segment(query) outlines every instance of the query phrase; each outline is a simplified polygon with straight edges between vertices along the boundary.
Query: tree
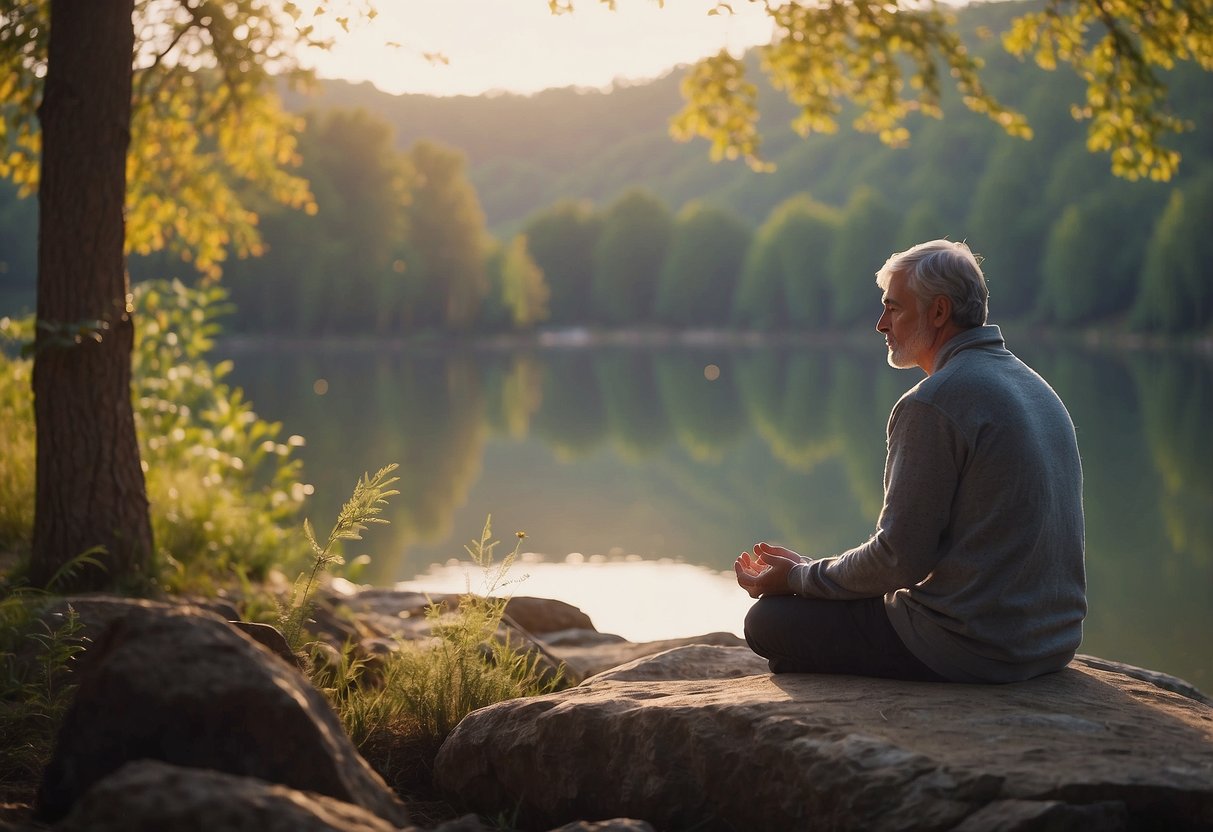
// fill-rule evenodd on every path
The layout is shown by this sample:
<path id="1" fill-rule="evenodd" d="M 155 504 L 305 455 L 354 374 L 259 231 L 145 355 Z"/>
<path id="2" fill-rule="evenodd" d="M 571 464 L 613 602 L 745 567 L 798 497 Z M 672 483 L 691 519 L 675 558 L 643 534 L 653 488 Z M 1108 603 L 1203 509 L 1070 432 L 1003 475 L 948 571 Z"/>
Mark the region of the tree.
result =
<path id="1" fill-rule="evenodd" d="M 315 212 L 303 212 L 271 204 L 259 212 L 265 252 L 260 258 L 240 260 L 228 267 L 224 276 L 239 311 L 235 325 L 249 331 L 293 331 L 306 337 L 328 332 L 391 334 L 402 317 L 409 275 L 405 261 L 412 170 L 405 155 L 394 147 L 388 123 L 362 110 L 333 110 L 322 116 L 310 116 L 300 138 L 301 172 L 308 180 L 315 195 Z"/>
<path id="2" fill-rule="evenodd" d="M 1086 324 L 1102 316 L 1124 312 L 1133 303 L 1151 227 L 1141 217 L 1141 204 L 1125 199 L 1122 190 L 1131 186 L 1120 182 L 1120 187 L 1104 188 L 1069 206 L 1052 226 L 1042 262 L 1042 284 L 1037 311 L 1041 317 L 1065 324 Z M 1116 245 L 1109 245 L 1108 240 L 1117 240 Z"/>
<path id="3" fill-rule="evenodd" d="M 101 567 L 79 570 L 66 588 L 88 588 L 142 582 L 150 568 L 153 544 L 130 395 L 130 358 L 134 332 L 124 258 L 126 249 L 153 251 L 172 242 L 212 276 L 228 249 L 256 251 L 255 218 L 238 196 L 239 182 L 261 185 L 275 198 L 301 206 L 310 198 L 304 183 L 284 170 L 293 153 L 293 119 L 283 116 L 264 92 L 270 63 L 290 73 L 292 45 L 317 42 L 297 23 L 301 11 L 243 0 L 222 7 L 169 7 L 146 0 L 7 0 L 0 8 L 0 100 L 6 102 L 0 124 L 0 172 L 40 196 L 34 386 L 37 445 L 35 514 L 30 579 L 44 586 L 72 557 L 92 551 Z M 132 139 L 139 151 L 127 155 Z"/>
<path id="4" fill-rule="evenodd" d="M 977 183 L 967 230 L 963 232 L 973 249 L 984 257 L 991 295 L 991 306 L 1001 318 L 1025 315 L 1034 308 L 1040 284 L 1041 260 L 1049 228 L 1049 218 L 1041 201 L 1040 183 L 1047 180 L 1048 171 L 1045 160 L 1039 149 L 1027 144 L 1007 144 L 993 154 L 983 176 Z"/>
<path id="5" fill-rule="evenodd" d="M 544 320 L 548 315 L 549 290 L 544 278 L 544 274 L 529 254 L 527 236 L 517 234 L 505 249 L 501 269 L 501 291 L 504 304 L 509 313 L 512 324 L 517 329 L 527 329 Z"/>
<path id="6" fill-rule="evenodd" d="M 787 324 L 787 306 L 784 290 L 781 252 L 776 244 L 778 226 L 769 218 L 757 229 L 746 254 L 732 304 L 732 322 L 738 326 L 755 329 L 779 329 Z"/>
<path id="7" fill-rule="evenodd" d="M 31 581 L 43 587 L 68 560 L 93 549 L 102 567 L 124 580 L 145 578 L 152 559 L 152 535 L 130 397 L 131 354 L 134 330 L 124 268 L 124 227 L 125 175 L 132 76 L 132 0 L 53 0 L 47 74 L 40 114 L 42 140 L 38 260 L 37 330 L 33 379 L 36 433 L 36 488 Z M 78 573 L 82 585 L 99 585 L 104 579 L 94 567 Z"/>
<path id="8" fill-rule="evenodd" d="M 409 154 L 415 176 L 409 213 L 415 259 L 410 268 L 423 285 L 421 301 L 412 321 L 417 323 L 444 324 L 457 329 L 467 329 L 474 322 L 480 302 L 488 290 L 484 259 L 485 218 L 474 190 L 464 175 L 464 158 L 462 154 L 428 141 L 421 141 L 414 145 Z"/>
<path id="9" fill-rule="evenodd" d="M 872 188 L 862 187 L 855 192 L 842 214 L 838 230 L 831 253 L 832 276 L 834 282 L 831 312 L 832 323 L 853 324 L 866 314 L 878 314 L 878 299 L 874 275 L 895 247 L 898 215 L 891 204 Z"/>
<path id="10" fill-rule="evenodd" d="M 878 134 L 884 143 L 897 146 L 909 140 L 906 118 L 913 113 L 940 117 L 940 74 L 952 77 L 967 107 L 986 115 L 1012 135 L 1031 137 L 1025 117 L 997 101 L 981 81 L 982 62 L 970 53 L 953 27 L 954 17 L 941 3 L 906 0 L 825 0 L 819 3 L 764 3 L 777 28 L 774 40 L 760 50 L 764 73 L 801 110 L 793 126 L 802 134 L 836 131 L 846 101 L 855 104 L 854 128 Z M 1188 0 L 1161 4 L 1148 0 L 1046 0 L 1045 8 L 1017 16 L 1002 37 L 1004 49 L 1021 59 L 1029 57 L 1047 71 L 1067 63 L 1086 83 L 1085 103 L 1071 108 L 1076 119 L 1089 120 L 1088 148 L 1110 154 L 1113 172 L 1127 178 L 1169 179 L 1177 170 L 1179 153 L 1163 144 L 1168 137 L 1193 126 L 1166 111 L 1166 87 L 1157 73 L 1189 60 L 1206 70 L 1213 70 L 1213 0 Z M 694 65 L 682 85 L 687 104 L 671 125 L 676 138 L 704 137 L 712 142 L 713 157 L 744 158 L 757 169 L 767 167 L 759 157 L 757 88 L 746 80 L 744 62 L 723 51 Z M 552 0 L 553 8 L 571 8 L 570 0 Z M 730 11 L 728 3 L 720 3 L 716 11 Z"/>
<path id="11" fill-rule="evenodd" d="M 659 280 L 655 304 L 656 317 L 661 321 L 681 325 L 718 325 L 728 321 L 736 287 L 752 233 L 742 220 L 724 210 L 692 203 L 682 209 L 676 220 L 668 252 Z"/>
<path id="12" fill-rule="evenodd" d="M 1146 252 L 1141 289 L 1131 314 L 1131 322 L 1138 328 L 1152 330 L 1196 331 L 1213 325 L 1213 286 L 1208 279 L 1207 268 L 1213 256 L 1213 239 L 1208 232 L 1208 219 L 1213 213 L 1213 170 L 1206 170 L 1185 188 L 1173 190 L 1165 210 L 1154 227 Z"/>
<path id="13" fill-rule="evenodd" d="M 592 293 L 596 315 L 607 323 L 626 324 L 649 320 L 652 314 L 658 281 L 664 262 L 673 227 L 673 219 L 668 207 L 655 196 L 641 189 L 633 189 L 619 198 L 605 213 L 602 230 L 593 252 L 593 280 Z"/>
<path id="14" fill-rule="evenodd" d="M 529 219 L 523 229 L 532 258 L 543 272 L 551 293 L 549 304 L 552 322 L 560 324 L 584 323 L 591 319 L 591 291 L 593 271 L 592 253 L 601 229 L 602 219 L 587 202 L 561 201 Z"/>

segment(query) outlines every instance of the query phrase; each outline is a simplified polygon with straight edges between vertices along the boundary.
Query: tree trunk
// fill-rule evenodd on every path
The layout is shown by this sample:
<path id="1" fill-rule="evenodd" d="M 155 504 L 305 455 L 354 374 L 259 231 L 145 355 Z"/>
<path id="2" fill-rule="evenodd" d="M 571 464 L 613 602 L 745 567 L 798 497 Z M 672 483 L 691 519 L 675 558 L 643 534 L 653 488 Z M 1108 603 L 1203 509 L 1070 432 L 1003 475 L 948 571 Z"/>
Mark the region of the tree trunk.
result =
<path id="1" fill-rule="evenodd" d="M 37 445 L 35 522 L 30 580 L 44 587 L 64 564 L 83 552 L 101 545 L 104 570 L 83 569 L 58 589 L 81 589 L 141 583 L 150 567 L 152 540 L 145 485 L 135 431 L 130 389 L 133 328 L 124 255 L 124 213 L 126 162 L 130 128 L 133 43 L 133 0 L 52 0 L 47 76 L 39 112 L 42 137 L 38 255 L 37 330 L 33 382 Z"/>

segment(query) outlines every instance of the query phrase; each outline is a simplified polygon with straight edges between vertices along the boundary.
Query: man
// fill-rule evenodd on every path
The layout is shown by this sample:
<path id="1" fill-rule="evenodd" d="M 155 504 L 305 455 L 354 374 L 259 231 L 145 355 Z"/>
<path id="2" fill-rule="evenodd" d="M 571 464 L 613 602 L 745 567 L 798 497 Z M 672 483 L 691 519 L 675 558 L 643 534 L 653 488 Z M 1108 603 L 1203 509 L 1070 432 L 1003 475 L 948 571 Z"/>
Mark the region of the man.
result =
<path id="1" fill-rule="evenodd" d="M 736 560 L 737 582 L 757 601 L 747 616 L 744 635 L 753 650 L 768 659 L 772 672 L 844 673 L 927 681 L 1002 683 L 1022 680 L 1065 667 L 1078 647 L 1086 608 L 1081 467 L 1073 422 L 1052 387 L 1005 348 L 999 327 L 986 325 L 988 292 L 978 261 L 965 244 L 936 239 L 892 256 L 876 275 L 885 306 L 876 328 L 886 338 L 889 365 L 898 368 L 920 367 L 928 376 L 901 397 L 889 418 L 884 504 L 874 534 L 866 543 L 834 557 L 810 561 L 785 548 L 760 543 Z"/>

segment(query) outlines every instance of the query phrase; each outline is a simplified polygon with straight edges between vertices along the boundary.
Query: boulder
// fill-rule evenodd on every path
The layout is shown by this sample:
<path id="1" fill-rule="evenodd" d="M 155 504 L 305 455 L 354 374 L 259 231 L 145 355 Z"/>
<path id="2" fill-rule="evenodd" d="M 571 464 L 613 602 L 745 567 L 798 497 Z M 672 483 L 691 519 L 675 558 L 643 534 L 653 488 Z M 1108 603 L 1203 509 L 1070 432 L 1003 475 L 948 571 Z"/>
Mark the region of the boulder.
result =
<path id="1" fill-rule="evenodd" d="M 643 657 L 602 672 L 586 680 L 585 684 L 597 684 L 612 681 L 656 681 L 678 679 L 725 679 L 766 674 L 768 670 L 768 661 L 748 649 L 702 644 L 696 644 L 663 651 L 651 656 Z"/>
<path id="2" fill-rule="evenodd" d="M 93 786 L 76 804 L 66 819 L 55 828 L 64 832 L 208 832 L 397 832 L 398 827 L 358 806 L 318 794 L 308 793 L 256 779 L 195 768 L 184 768 L 150 760 L 128 763 Z"/>
<path id="3" fill-rule="evenodd" d="M 538 636 L 567 629 L 595 629 L 589 617 L 578 608 L 563 601 L 525 596 L 515 596 L 508 599 L 505 609 L 505 613 L 515 625 L 533 635 Z"/>
<path id="4" fill-rule="evenodd" d="M 403 805 L 357 752 L 326 700 L 300 673 L 217 616 L 197 609 L 137 606 L 111 625 L 87 651 L 92 655 L 80 679 L 76 698 L 65 716 L 37 797 L 38 816 L 51 821 L 64 816 L 89 788 L 130 761 L 145 759 L 247 776 L 352 803 L 397 826 L 407 822 Z"/>
<path id="5" fill-rule="evenodd" d="M 145 760 L 129 763 L 95 784 L 77 803 L 70 814 L 54 828 L 59 832 L 224 832 L 423 832 L 415 826 L 400 828 L 354 805 L 321 795 L 299 791 L 249 777 L 242 777 L 203 769 L 178 767 L 155 761 Z M 654 832 L 649 823 L 628 819 L 571 822 L 552 832 Z M 492 832 L 474 815 L 467 815 L 435 826 L 430 832 Z"/>
<path id="6" fill-rule="evenodd" d="M 617 818 L 608 820 L 594 821 L 580 821 L 564 825 L 551 832 L 653 832 L 653 828 L 648 822 L 627 818 Z"/>
<path id="7" fill-rule="evenodd" d="M 625 815 L 665 828 L 717 830 L 1017 830 L 1213 829 L 1213 708 L 1140 677 L 1078 660 L 1065 670 L 1023 683 L 998 686 L 918 683 L 845 676 L 763 674 L 721 679 L 719 666 L 747 667 L 744 647 L 725 661 L 698 648 L 668 651 L 561 693 L 501 703 L 469 715 L 443 744 L 436 763 L 436 784 L 486 813 L 518 810 L 521 823 L 538 829 L 581 819 Z"/>
<path id="8" fill-rule="evenodd" d="M 727 647 L 744 647 L 744 640 L 730 633 L 719 632 L 692 637 L 637 643 L 620 640 L 589 639 L 571 643 L 562 637 L 557 643 L 545 639 L 550 653 L 560 660 L 566 663 L 573 678 L 584 679 L 612 668 L 649 656 L 679 647 L 703 644 Z"/>

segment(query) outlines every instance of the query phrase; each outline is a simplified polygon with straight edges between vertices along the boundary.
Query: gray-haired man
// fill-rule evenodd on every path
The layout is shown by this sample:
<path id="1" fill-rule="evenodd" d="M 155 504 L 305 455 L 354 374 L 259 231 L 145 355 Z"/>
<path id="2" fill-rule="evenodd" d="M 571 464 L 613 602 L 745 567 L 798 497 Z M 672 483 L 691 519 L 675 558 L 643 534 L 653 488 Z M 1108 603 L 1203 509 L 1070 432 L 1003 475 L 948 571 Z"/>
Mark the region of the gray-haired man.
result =
<path id="1" fill-rule="evenodd" d="M 758 601 L 746 617 L 746 638 L 753 650 L 768 659 L 773 672 L 845 673 L 929 681 L 1014 682 L 1065 667 L 1078 647 L 1086 611 L 1081 467 L 1073 422 L 1058 396 L 1040 376 L 1006 349 L 999 327 L 986 325 L 988 290 L 977 260 L 965 244 L 936 239 L 892 256 L 876 275 L 885 306 L 876 329 L 885 336 L 891 366 L 922 369 L 928 376 L 901 397 L 889 418 L 884 503 L 875 534 L 864 544 L 834 557 L 809 560 L 788 549 L 760 543 L 736 560 L 737 583 Z"/>

